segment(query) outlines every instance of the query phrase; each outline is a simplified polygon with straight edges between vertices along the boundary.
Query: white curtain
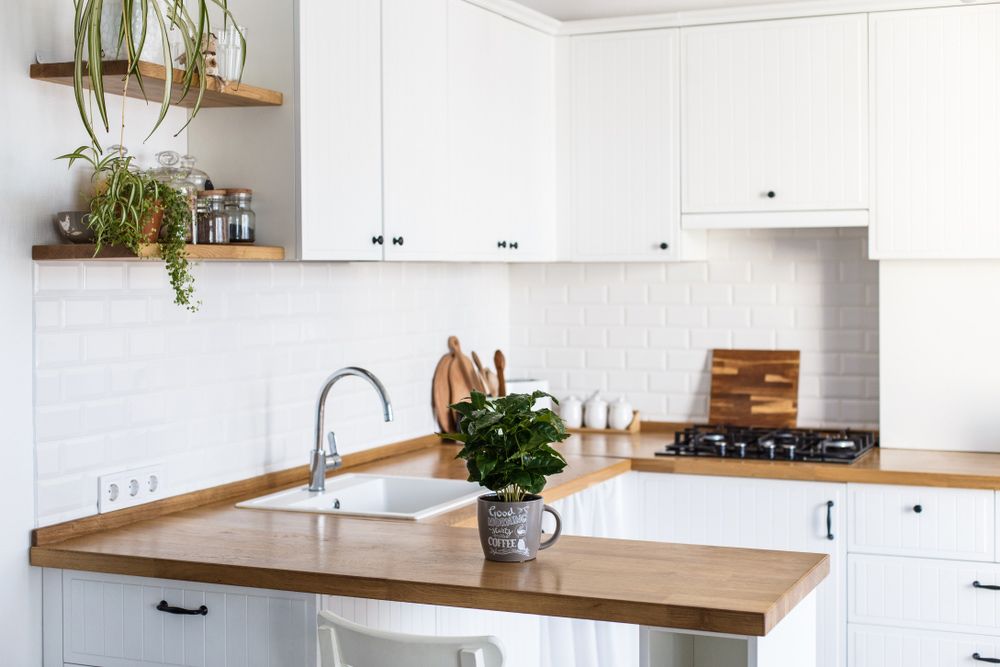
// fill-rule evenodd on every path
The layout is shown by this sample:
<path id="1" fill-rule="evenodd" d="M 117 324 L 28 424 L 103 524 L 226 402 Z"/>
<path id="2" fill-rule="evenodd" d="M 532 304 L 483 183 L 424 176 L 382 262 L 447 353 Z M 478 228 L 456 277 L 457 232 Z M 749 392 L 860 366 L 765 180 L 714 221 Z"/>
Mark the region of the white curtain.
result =
<path id="1" fill-rule="evenodd" d="M 639 626 L 583 620 L 548 617 L 542 617 L 541 622 L 541 667 L 613 667 L 639 665 Z M 563 534 L 593 537 L 625 539 L 637 539 L 635 478 L 633 474 L 625 474 L 551 504 L 563 516 Z M 547 516 L 546 530 L 552 530 L 554 522 Z"/>

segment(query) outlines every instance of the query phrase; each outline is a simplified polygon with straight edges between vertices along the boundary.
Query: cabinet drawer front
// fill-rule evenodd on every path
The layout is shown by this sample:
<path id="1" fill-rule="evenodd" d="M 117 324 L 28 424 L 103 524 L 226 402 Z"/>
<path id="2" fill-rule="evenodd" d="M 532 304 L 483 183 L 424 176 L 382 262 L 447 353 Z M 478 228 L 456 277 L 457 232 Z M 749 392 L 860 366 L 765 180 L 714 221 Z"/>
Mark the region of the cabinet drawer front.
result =
<path id="1" fill-rule="evenodd" d="M 972 655 L 977 654 L 984 658 L 1000 658 L 1000 638 L 968 634 L 941 633 L 919 630 L 849 624 L 848 647 L 849 664 L 853 667 L 960 667 L 989 664 L 973 660 Z"/>
<path id="2" fill-rule="evenodd" d="M 315 665 L 316 601 L 313 595 L 174 581 L 70 571 L 63 573 L 63 657 L 66 662 L 112 667 L 159 665 L 173 665 L 197 667 L 233 667 L 237 666 L 288 667 Z M 171 606 L 195 609 L 203 605 L 209 609 L 207 615 L 174 615 L 155 609 L 162 600 Z"/>
<path id="3" fill-rule="evenodd" d="M 878 485 L 852 485 L 848 487 L 849 528 L 848 552 L 986 561 L 993 561 L 995 552 L 994 495 L 993 491 Z"/>
<path id="4" fill-rule="evenodd" d="M 851 554 L 848 559 L 848 581 L 849 621 L 859 623 L 886 624 L 945 631 L 1000 635 L 1000 590 L 992 590 L 985 586 L 1000 586 L 1000 565 L 971 562 L 861 555 Z M 973 582 L 980 582 L 977 588 Z"/>

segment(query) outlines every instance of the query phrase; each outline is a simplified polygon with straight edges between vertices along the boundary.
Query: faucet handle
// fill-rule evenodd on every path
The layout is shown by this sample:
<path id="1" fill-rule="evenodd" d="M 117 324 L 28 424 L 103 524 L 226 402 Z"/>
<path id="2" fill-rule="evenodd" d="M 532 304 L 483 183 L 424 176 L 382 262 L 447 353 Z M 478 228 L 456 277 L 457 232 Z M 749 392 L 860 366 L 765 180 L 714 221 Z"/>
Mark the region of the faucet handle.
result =
<path id="1" fill-rule="evenodd" d="M 338 451 L 335 433 L 330 431 L 327 437 L 330 454 L 327 457 L 327 466 L 330 467 L 336 468 L 341 465 L 342 459 Z"/>

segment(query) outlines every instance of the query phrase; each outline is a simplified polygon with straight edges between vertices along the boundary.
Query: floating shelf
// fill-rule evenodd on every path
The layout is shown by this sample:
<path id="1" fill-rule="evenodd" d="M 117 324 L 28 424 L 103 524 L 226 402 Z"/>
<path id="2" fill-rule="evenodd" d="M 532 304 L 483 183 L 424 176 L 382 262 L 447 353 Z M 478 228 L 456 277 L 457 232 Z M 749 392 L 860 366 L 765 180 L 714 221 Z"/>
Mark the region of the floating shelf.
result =
<path id="1" fill-rule="evenodd" d="M 202 103 L 202 108 L 278 106 L 283 105 L 283 94 L 279 92 L 244 84 L 238 86 L 226 84 L 214 77 L 208 79 Z M 30 65 L 30 75 L 32 79 L 42 80 L 69 86 L 73 86 L 74 62 L 34 64 Z M 152 103 L 162 99 L 165 85 L 166 71 L 165 66 L 140 60 L 138 68 L 142 76 L 148 100 Z M 127 60 L 103 61 L 102 68 L 105 90 L 109 94 L 120 94 L 122 81 L 128 67 Z M 194 107 L 198 93 L 198 79 L 196 75 L 187 96 L 181 97 L 184 71 L 174 68 L 173 73 L 172 104 L 187 108 Z M 143 99 L 143 95 L 136 81 L 132 80 L 129 85 L 128 97 Z M 85 70 L 84 87 L 90 88 L 90 77 Z"/>
<path id="2" fill-rule="evenodd" d="M 32 259 L 38 261 L 69 260 L 98 260 L 117 259 L 122 260 L 155 259 L 159 258 L 159 247 L 154 244 L 143 245 L 138 256 L 132 253 L 127 247 L 105 247 L 95 256 L 96 246 L 91 244 L 63 244 L 61 245 L 41 245 L 32 247 Z M 284 259 L 285 251 L 283 247 L 238 244 L 220 245 L 210 245 L 206 244 L 194 245 L 188 244 L 186 250 L 188 259 L 199 261 L 280 261 Z"/>

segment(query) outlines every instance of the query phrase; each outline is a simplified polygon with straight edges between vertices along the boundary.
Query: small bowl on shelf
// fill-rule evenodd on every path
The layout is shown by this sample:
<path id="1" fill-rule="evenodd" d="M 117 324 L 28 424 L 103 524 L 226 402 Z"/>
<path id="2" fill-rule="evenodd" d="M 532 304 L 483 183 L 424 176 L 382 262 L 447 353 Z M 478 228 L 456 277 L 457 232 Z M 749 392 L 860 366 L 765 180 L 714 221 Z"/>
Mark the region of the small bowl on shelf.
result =
<path id="1" fill-rule="evenodd" d="M 57 232 L 62 239 L 69 242 L 84 244 L 93 243 L 95 239 L 94 232 L 88 227 L 89 211 L 64 211 L 53 215 L 53 224 Z"/>

